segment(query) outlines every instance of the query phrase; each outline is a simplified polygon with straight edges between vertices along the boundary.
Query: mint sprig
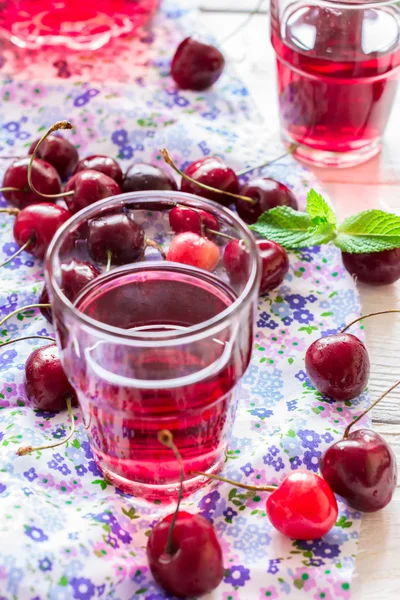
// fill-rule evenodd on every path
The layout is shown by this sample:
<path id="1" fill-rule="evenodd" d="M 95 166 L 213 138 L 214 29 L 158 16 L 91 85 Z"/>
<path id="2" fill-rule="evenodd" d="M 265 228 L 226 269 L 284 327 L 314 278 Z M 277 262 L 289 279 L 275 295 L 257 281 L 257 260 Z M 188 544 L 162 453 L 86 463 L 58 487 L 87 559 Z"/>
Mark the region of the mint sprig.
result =
<path id="1" fill-rule="evenodd" d="M 296 249 L 314 245 L 324 244 L 331 241 L 343 251 L 354 253 L 376 252 L 400 247 L 400 216 L 375 209 L 362 212 L 347 219 L 338 227 L 336 217 L 333 211 L 321 195 L 312 189 L 307 196 L 306 212 L 297 211 L 285 206 L 276 207 L 262 214 L 251 229 L 263 237 L 274 241 L 289 249 Z"/>

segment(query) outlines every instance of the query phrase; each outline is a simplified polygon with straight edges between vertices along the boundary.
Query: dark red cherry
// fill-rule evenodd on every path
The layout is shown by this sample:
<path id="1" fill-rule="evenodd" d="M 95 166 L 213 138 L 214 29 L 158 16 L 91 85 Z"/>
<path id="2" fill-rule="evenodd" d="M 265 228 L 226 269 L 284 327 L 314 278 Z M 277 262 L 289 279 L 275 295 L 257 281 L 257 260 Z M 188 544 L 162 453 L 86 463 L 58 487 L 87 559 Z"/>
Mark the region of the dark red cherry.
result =
<path id="1" fill-rule="evenodd" d="M 329 335 L 317 340 L 310 345 L 305 355 L 305 365 L 306 371 L 311 381 L 318 391 L 337 400 L 352 400 L 365 390 L 369 378 L 370 364 L 367 350 L 363 343 L 355 336 L 347 333 L 334 335 Z"/>
<path id="2" fill-rule="evenodd" d="M 33 351 L 28 358 L 25 365 L 25 383 L 27 396 L 33 406 L 42 410 L 51 412 L 61 410 L 66 408 L 66 398 L 71 397 L 76 405 L 76 398 L 75 393 L 64 372 L 61 364 L 57 347 L 54 343 Z"/>
<path id="3" fill-rule="evenodd" d="M 77 163 L 78 163 L 79 157 L 77 150 L 68 140 L 58 135 L 53 135 L 51 134 L 41 143 L 36 154 L 37 157 L 52 165 L 63 180 L 72 174 Z M 39 140 L 38 138 L 32 144 L 29 150 L 28 155 L 32 154 Z"/>
<path id="4" fill-rule="evenodd" d="M 68 263 L 61 264 L 61 287 L 63 292 L 71 302 L 74 302 L 84 287 L 90 282 L 98 276 L 101 272 L 97 267 L 90 263 L 85 261 L 81 261 L 77 259 L 73 259 Z"/>
<path id="5" fill-rule="evenodd" d="M 395 455 L 387 442 L 376 432 L 366 429 L 360 429 L 349 433 L 348 438 L 340 440 L 328 448 L 321 457 L 319 470 L 334 492 L 342 497 L 354 509 L 365 512 L 375 512 L 385 507 L 391 500 L 397 485 L 397 467 Z"/>
<path id="6" fill-rule="evenodd" d="M 112 179 L 106 175 L 100 172 L 91 170 L 84 170 L 76 174 L 70 179 L 65 187 L 65 191 L 74 191 L 73 195 L 65 197 L 65 202 L 73 215 L 80 210 L 98 201 L 122 193 L 119 185 Z"/>
<path id="7" fill-rule="evenodd" d="M 175 191 L 178 189 L 174 178 L 160 167 L 145 163 L 133 163 L 127 170 L 124 176 L 122 187 L 122 192 L 129 192 L 149 190 L 164 191 Z"/>
<path id="8" fill-rule="evenodd" d="M 13 230 L 15 241 L 21 246 L 25 244 L 28 240 L 32 240 L 25 250 L 42 260 L 54 235 L 60 226 L 66 222 L 71 217 L 71 213 L 62 207 L 52 203 L 42 203 L 28 206 L 20 211 L 16 217 Z"/>
<path id="9" fill-rule="evenodd" d="M 270 291 L 278 287 L 283 281 L 287 274 L 289 267 L 289 259 L 286 251 L 278 244 L 272 241 L 266 240 L 257 240 L 257 245 L 262 261 L 262 273 L 260 285 L 260 295 Z M 223 262 L 232 283 L 235 284 L 244 284 L 248 277 L 249 253 L 243 240 L 232 240 L 227 245 L 224 252 Z"/>
<path id="10" fill-rule="evenodd" d="M 82 159 L 77 163 L 74 174 L 86 170 L 92 170 L 100 172 L 115 180 L 120 187 L 122 185 L 123 175 L 121 167 L 116 160 L 108 156 L 102 155 L 92 155 Z"/>
<path id="11" fill-rule="evenodd" d="M 214 156 L 206 157 L 192 163 L 185 169 L 184 173 L 199 183 L 224 191 L 235 194 L 239 193 L 239 181 L 236 173 L 219 158 Z M 232 197 L 208 190 L 201 187 L 182 177 L 181 186 L 181 191 L 198 195 L 209 199 L 226 206 L 232 204 L 234 200 Z"/>
<path id="12" fill-rule="evenodd" d="M 352 253 L 342 252 L 342 257 L 344 265 L 348 272 L 355 277 L 360 282 L 372 285 L 381 285 L 390 284 L 396 281 L 400 278 L 400 247 L 394 249 L 377 252 L 356 254 Z"/>
<path id="13" fill-rule="evenodd" d="M 171 75 L 179 88 L 201 91 L 211 87 L 219 78 L 224 70 L 225 62 L 224 56 L 215 46 L 201 42 L 191 37 L 187 37 L 179 45 L 176 51 L 171 64 Z"/>
<path id="14" fill-rule="evenodd" d="M 14 161 L 5 172 L 2 187 L 13 187 L 22 191 L 4 191 L 3 194 L 5 199 L 11 204 L 19 208 L 24 208 L 30 205 L 41 202 L 47 202 L 49 200 L 30 190 L 28 183 L 28 167 L 31 159 L 27 157 Z M 56 170 L 52 165 L 40 159 L 34 159 L 32 167 L 32 183 L 39 192 L 46 194 L 57 194 L 61 192 L 61 180 Z"/>
<path id="15" fill-rule="evenodd" d="M 46 285 L 44 285 L 38 300 L 39 304 L 50 304 L 50 301 L 47 288 Z M 51 308 L 46 307 L 48 308 L 40 307 L 40 311 L 43 316 L 48 322 L 52 324 L 53 320 Z"/>
<path id="16" fill-rule="evenodd" d="M 188 231 L 201 235 L 205 235 L 210 239 L 214 238 L 213 234 L 207 231 L 209 229 L 213 231 L 218 231 L 220 230 L 218 219 L 212 214 L 201 209 L 197 209 L 181 206 L 176 206 L 169 212 L 169 222 L 172 229 L 175 233 L 180 233 Z"/>
<path id="17" fill-rule="evenodd" d="M 287 206 L 297 210 L 298 204 L 294 195 L 288 187 L 281 183 L 266 177 L 259 177 L 245 184 L 240 191 L 240 195 L 254 199 L 254 204 L 240 199 L 236 199 L 236 208 L 239 215 L 247 224 L 254 224 L 262 213 L 277 206 Z"/>
<path id="18" fill-rule="evenodd" d="M 169 595 L 180 598 L 192 598 L 202 596 L 211 592 L 221 583 L 224 573 L 222 551 L 214 529 L 210 522 L 200 515 L 193 515 L 184 511 L 179 511 L 172 532 L 173 553 L 165 553 L 168 538 L 169 528 L 173 515 L 169 515 L 155 525 L 149 537 L 147 545 L 147 556 L 150 569 L 155 580 Z"/>
<path id="19" fill-rule="evenodd" d="M 189 232 L 184 232 L 175 236 L 172 240 L 166 256 L 167 260 L 174 262 L 179 262 L 212 272 L 218 263 L 220 256 L 219 250 L 215 243 L 210 240 L 195 233 Z"/>
<path id="20" fill-rule="evenodd" d="M 271 493 L 266 502 L 267 513 L 271 523 L 277 530 L 287 537 L 299 540 L 313 540 L 322 537 L 335 525 L 338 514 L 337 501 L 331 489 L 326 481 L 311 471 L 296 470 L 285 477 L 277 489 Z"/>
<path id="21" fill-rule="evenodd" d="M 89 221 L 87 242 L 90 257 L 97 262 L 106 263 L 108 259 L 108 254 L 111 253 L 111 262 L 115 265 L 121 265 L 133 262 L 143 255 L 145 247 L 145 236 L 143 228 L 134 221 L 134 217 L 129 213 L 109 214 Z"/>

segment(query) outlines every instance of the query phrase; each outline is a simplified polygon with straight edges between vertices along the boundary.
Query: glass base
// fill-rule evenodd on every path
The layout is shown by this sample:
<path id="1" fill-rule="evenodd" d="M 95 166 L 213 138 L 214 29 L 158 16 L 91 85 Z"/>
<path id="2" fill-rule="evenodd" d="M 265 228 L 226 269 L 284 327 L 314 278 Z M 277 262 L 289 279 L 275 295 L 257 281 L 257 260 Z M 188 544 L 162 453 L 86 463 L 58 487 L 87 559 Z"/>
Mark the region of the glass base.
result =
<path id="1" fill-rule="evenodd" d="M 283 137 L 285 145 L 290 146 L 296 143 L 296 148 L 292 155 L 300 161 L 311 166 L 329 168 L 333 167 L 338 168 L 347 168 L 359 165 L 371 159 L 381 151 L 382 146 L 380 137 L 362 148 L 357 149 L 344 152 L 333 152 L 316 149 L 305 145 L 299 144 L 284 132 Z"/>
<path id="2" fill-rule="evenodd" d="M 154 485 L 131 481 L 106 469 L 103 469 L 100 462 L 96 461 L 97 465 L 102 472 L 106 480 L 108 481 L 124 493 L 149 502 L 160 501 L 164 503 L 175 502 L 178 496 L 180 486 L 179 482 L 163 485 Z M 205 485 L 210 481 L 208 477 L 204 476 L 197 476 L 185 480 L 183 484 L 183 493 L 184 497 L 191 495 Z M 225 461 L 225 451 L 216 463 L 205 472 L 210 475 L 219 473 L 223 468 Z"/>

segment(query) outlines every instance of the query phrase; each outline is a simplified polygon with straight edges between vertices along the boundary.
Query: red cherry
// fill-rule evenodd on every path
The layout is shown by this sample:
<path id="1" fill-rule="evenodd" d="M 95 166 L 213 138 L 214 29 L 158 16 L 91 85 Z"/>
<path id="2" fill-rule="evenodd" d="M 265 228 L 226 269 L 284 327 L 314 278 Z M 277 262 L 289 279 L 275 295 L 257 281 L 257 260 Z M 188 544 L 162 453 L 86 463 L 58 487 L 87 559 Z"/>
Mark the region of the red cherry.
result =
<path id="1" fill-rule="evenodd" d="M 330 446 L 321 457 L 320 464 L 321 474 L 335 493 L 343 497 L 348 504 L 355 509 L 365 512 L 375 512 L 385 507 L 391 500 L 397 485 L 397 471 L 396 458 L 389 444 L 377 433 L 371 430 L 362 429 L 350 432 L 347 439 L 343 439 Z"/>
<path id="2" fill-rule="evenodd" d="M 178 189 L 175 181 L 173 177 L 162 169 L 160 167 L 145 163 L 133 163 L 127 170 L 124 176 L 122 187 L 122 192 L 128 192 L 149 190 L 166 191 L 175 191 Z"/>
<path id="3" fill-rule="evenodd" d="M 360 282 L 372 285 L 384 285 L 393 283 L 400 278 L 400 247 L 395 249 L 378 252 L 356 254 L 352 253 L 342 252 L 342 257 L 344 265 L 348 272 L 357 278 Z"/>
<path id="4" fill-rule="evenodd" d="M 202 91 L 212 86 L 219 78 L 224 70 L 225 62 L 224 56 L 215 46 L 203 43 L 191 37 L 187 37 L 179 45 L 176 51 L 171 64 L 171 75 L 179 88 Z"/>
<path id="5" fill-rule="evenodd" d="M 260 285 L 260 295 L 264 294 L 278 287 L 283 281 L 289 269 L 289 259 L 285 250 L 278 244 L 272 241 L 266 240 L 257 240 L 257 245 L 262 261 L 262 273 Z M 232 283 L 235 284 L 244 284 L 247 280 L 249 265 L 249 252 L 243 241 L 239 240 L 232 240 L 227 245 L 224 252 L 223 262 Z"/>
<path id="6" fill-rule="evenodd" d="M 347 333 L 326 336 L 317 340 L 310 345 L 305 355 L 305 365 L 306 371 L 311 381 L 318 391 L 336 400 L 349 400 L 353 399 L 363 392 L 367 386 L 370 369 L 370 364 L 367 350 L 363 343 L 355 336 Z"/>
<path id="7" fill-rule="evenodd" d="M 266 177 L 259 177 L 245 184 L 240 191 L 240 195 L 254 199 L 254 204 L 240 199 L 236 199 L 236 208 L 239 215 L 247 224 L 254 224 L 262 213 L 277 206 L 287 206 L 297 210 L 298 204 L 294 195 L 288 187 L 281 183 Z"/>
<path id="8" fill-rule="evenodd" d="M 288 537 L 299 540 L 310 540 L 317 539 L 325 535 L 335 525 L 338 514 L 337 500 L 326 481 L 311 471 L 297 470 L 286 476 L 276 490 L 270 494 L 265 505 L 271 523 L 279 532 Z"/>
<path id="9" fill-rule="evenodd" d="M 210 213 L 207 212 L 201 209 L 195 209 L 182 206 L 176 206 L 169 212 L 169 222 L 172 229 L 175 233 L 180 233 L 188 231 L 201 235 L 205 235 L 210 239 L 216 237 L 206 230 L 210 229 L 217 232 L 220 229 L 218 219 Z"/>
<path id="10" fill-rule="evenodd" d="M 66 408 L 66 398 L 71 397 L 76 405 L 76 396 L 64 372 L 61 364 L 57 347 L 54 343 L 33 351 L 28 358 L 25 365 L 25 381 L 27 396 L 32 405 L 45 411 L 58 411 Z"/>
<path id="11" fill-rule="evenodd" d="M 61 178 L 64 179 L 72 174 L 77 163 L 78 163 L 79 157 L 77 150 L 68 140 L 58 135 L 49 135 L 40 145 L 36 154 L 37 157 L 52 165 L 58 173 Z M 33 142 L 28 152 L 30 156 L 33 152 L 40 138 Z"/>
<path id="12" fill-rule="evenodd" d="M 106 175 L 100 172 L 92 170 L 85 170 L 77 173 L 70 179 L 65 187 L 65 192 L 74 191 L 73 195 L 65 197 L 66 204 L 73 215 L 80 210 L 98 201 L 122 193 L 119 185 L 112 179 Z"/>
<path id="13" fill-rule="evenodd" d="M 50 301 L 47 288 L 46 285 L 44 285 L 38 300 L 39 304 L 50 304 Z M 52 324 L 53 320 L 51 308 L 46 308 L 42 307 L 41 306 L 40 311 L 43 316 L 48 322 Z"/>
<path id="14" fill-rule="evenodd" d="M 213 157 L 206 157 L 192 163 L 185 169 L 184 173 L 199 183 L 224 191 L 235 194 L 239 193 L 239 181 L 235 172 L 223 162 L 220 158 L 212 156 Z M 209 199 L 226 206 L 230 205 L 233 201 L 232 197 L 202 188 L 182 177 L 181 186 L 181 191 L 198 195 Z"/>
<path id="15" fill-rule="evenodd" d="M 213 271 L 218 263 L 220 257 L 219 250 L 215 243 L 195 233 L 189 232 L 183 232 L 174 237 L 171 243 L 166 257 L 168 261 L 178 262 L 209 271 Z"/>
<path id="16" fill-rule="evenodd" d="M 52 203 L 42 203 L 28 206 L 20 211 L 16 217 L 13 230 L 15 241 L 21 246 L 25 244 L 28 240 L 32 240 L 25 250 L 42 260 L 54 235 L 60 226 L 68 220 L 71 216 L 70 212 L 62 207 Z"/>
<path id="17" fill-rule="evenodd" d="M 106 263 L 108 259 L 108 254 L 111 253 L 111 258 L 112 264 L 121 265 L 133 262 L 143 255 L 145 247 L 145 236 L 143 228 L 135 222 L 131 214 L 121 213 L 116 214 L 107 214 L 101 217 L 89 221 L 89 228 L 87 240 L 89 253 L 92 259 L 101 263 Z"/>
<path id="18" fill-rule="evenodd" d="M 203 517 L 199 515 L 193 515 L 184 511 L 179 511 L 172 533 L 172 542 L 174 551 L 171 555 L 165 552 L 168 538 L 169 528 L 173 515 L 169 515 L 155 525 L 149 537 L 147 545 L 147 555 L 150 569 L 155 580 L 168 594 L 180 598 L 194 598 L 211 592 L 221 583 L 224 573 L 222 551 L 213 526 Z"/>
<path id="19" fill-rule="evenodd" d="M 74 171 L 74 174 L 86 170 L 93 170 L 104 174 L 117 182 L 120 187 L 123 179 L 122 169 L 116 160 L 108 156 L 102 155 L 91 155 L 82 159 L 78 162 Z"/>
<path id="20" fill-rule="evenodd" d="M 18 208 L 24 208 L 35 203 L 46 202 L 46 198 L 30 190 L 28 183 L 28 167 L 31 159 L 27 157 L 14 161 L 8 168 L 5 173 L 3 181 L 3 187 L 13 187 L 23 191 L 4 191 L 3 194 L 5 199 L 10 203 Z M 57 194 L 61 192 L 61 180 L 56 170 L 51 164 L 39 159 L 34 159 L 32 167 L 32 180 L 33 184 L 38 191 L 45 194 Z"/>

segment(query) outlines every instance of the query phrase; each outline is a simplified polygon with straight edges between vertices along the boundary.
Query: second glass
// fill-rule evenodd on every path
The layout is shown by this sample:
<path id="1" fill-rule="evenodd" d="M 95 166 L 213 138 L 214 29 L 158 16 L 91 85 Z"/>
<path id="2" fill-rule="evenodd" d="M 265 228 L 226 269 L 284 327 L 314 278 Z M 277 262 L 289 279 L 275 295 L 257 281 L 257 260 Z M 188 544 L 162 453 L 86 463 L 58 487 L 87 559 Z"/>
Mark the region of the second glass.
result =
<path id="1" fill-rule="evenodd" d="M 248 366 L 252 352 L 254 318 L 260 279 L 259 257 L 253 236 L 238 217 L 223 207 L 188 194 L 164 192 L 137 192 L 102 201 L 78 213 L 57 234 L 48 252 L 46 275 L 63 366 L 78 396 L 94 457 L 106 478 L 126 492 L 149 499 L 160 499 L 178 491 L 179 483 L 179 466 L 172 452 L 159 443 L 157 436 L 161 429 L 169 429 L 182 455 L 185 474 L 185 493 L 192 492 L 207 480 L 195 473 L 199 471 L 209 473 L 218 471 L 223 464 L 237 406 L 237 384 Z M 174 236 L 169 221 L 169 212 L 178 203 L 182 206 L 205 210 L 217 217 L 222 234 L 213 236 L 221 259 L 212 272 L 164 259 L 159 244 L 166 252 Z M 62 266 L 77 260 L 89 262 L 103 271 L 82 292 L 72 305 L 63 292 Z M 241 240 L 248 253 L 240 276 L 230 280 L 222 256 L 230 237 Z M 126 257 L 114 250 L 127 243 L 125 227 L 132 221 L 144 232 L 137 239 L 144 239 L 143 250 L 133 262 L 128 249 Z"/>

